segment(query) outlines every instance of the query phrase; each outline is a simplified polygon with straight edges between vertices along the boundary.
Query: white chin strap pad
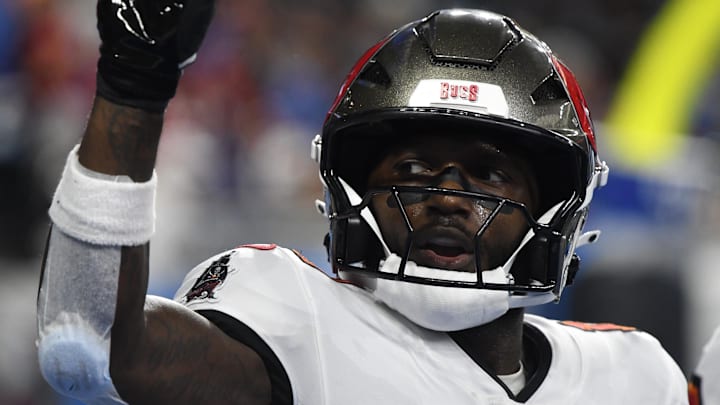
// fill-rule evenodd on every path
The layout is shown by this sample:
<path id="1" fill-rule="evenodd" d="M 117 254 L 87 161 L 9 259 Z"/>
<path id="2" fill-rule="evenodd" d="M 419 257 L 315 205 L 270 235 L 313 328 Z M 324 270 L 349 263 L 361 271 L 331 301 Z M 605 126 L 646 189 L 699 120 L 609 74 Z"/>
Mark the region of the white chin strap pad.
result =
<path id="1" fill-rule="evenodd" d="M 551 293 L 529 294 L 522 296 L 515 296 L 504 290 L 498 290 L 456 287 L 446 287 L 387 279 L 377 277 L 371 282 L 367 283 L 375 297 L 413 322 L 428 329 L 439 331 L 455 331 L 486 324 L 500 317 L 512 308 L 543 304 L 552 301 L 555 296 Z M 408 259 L 404 271 L 406 275 L 449 281 L 477 282 L 478 273 L 482 278 L 483 283 L 509 285 L 514 283 L 513 277 L 509 272 L 519 251 L 533 238 L 535 232 L 530 229 L 516 250 L 503 266 L 479 272 L 466 272 L 437 269 L 420 266 Z M 398 273 L 402 259 L 394 253 L 390 253 L 379 269 L 380 272 L 394 275 Z M 562 205 L 562 201 L 543 214 L 538 222 L 545 224 L 549 222 Z"/>
<path id="2" fill-rule="evenodd" d="M 505 291 L 470 288 L 444 287 L 377 278 L 373 282 L 374 286 L 373 295 L 381 301 L 407 318 L 414 323 L 425 328 L 438 331 L 456 331 L 488 323 L 506 313 L 509 308 L 509 293 Z M 477 273 L 442 270 L 420 266 L 409 260 L 405 268 L 405 275 L 429 277 L 451 281 L 460 281 L 477 282 Z M 485 283 L 508 284 L 512 281 L 506 276 L 502 268 L 480 273 Z M 381 266 L 380 272 L 396 274 L 402 259 L 394 253 Z"/>
<path id="3" fill-rule="evenodd" d="M 420 326 L 437 331 L 455 331 L 486 324 L 505 314 L 509 309 L 543 304 L 554 300 L 555 296 L 551 292 L 531 293 L 524 295 L 512 295 L 509 291 L 458 287 L 446 287 L 394 280 L 362 275 L 363 282 L 375 297 Z M 442 280 L 454 281 L 477 282 L 477 273 L 436 269 L 420 266 L 408 260 L 404 271 L 406 275 Z M 510 270 L 519 252 L 534 237 L 535 232 L 530 228 L 517 248 L 504 264 L 500 267 L 479 272 L 485 284 L 514 284 Z M 369 209 L 365 208 L 359 213 L 370 227 L 383 247 L 386 257 L 378 271 L 394 275 L 398 274 L 402 259 L 397 255 L 391 252 L 386 244 L 376 221 Z M 541 224 L 548 224 L 565 202 L 561 201 L 544 213 L 537 221 Z M 361 203 L 362 199 L 344 180 L 340 179 L 350 203 L 355 206 Z M 354 278 L 342 271 L 338 274 L 343 278 Z M 587 239 L 594 239 L 589 234 Z"/>

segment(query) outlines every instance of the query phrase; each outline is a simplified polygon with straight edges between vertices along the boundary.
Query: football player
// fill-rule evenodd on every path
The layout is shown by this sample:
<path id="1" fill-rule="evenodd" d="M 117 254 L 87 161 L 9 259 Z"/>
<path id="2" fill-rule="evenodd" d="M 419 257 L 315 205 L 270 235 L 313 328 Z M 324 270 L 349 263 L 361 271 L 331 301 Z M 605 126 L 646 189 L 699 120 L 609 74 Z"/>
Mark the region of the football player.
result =
<path id="1" fill-rule="evenodd" d="M 632 328 L 556 321 L 525 314 L 524 307 L 557 301 L 579 267 L 575 249 L 598 238 L 598 232 L 582 232 L 594 191 L 607 181 L 608 168 L 598 155 L 589 111 L 575 77 L 545 44 L 507 17 L 482 10 L 443 9 L 399 28 L 370 48 L 352 69 L 312 146 L 326 193 L 317 206 L 330 223 L 326 243 L 336 278 L 326 276 L 297 252 L 274 245 L 244 245 L 216 255 L 189 272 L 173 300 L 147 295 L 149 239 L 153 231 L 154 164 L 166 105 L 173 95 L 182 70 L 194 59 L 212 15 L 211 1 L 99 0 L 97 8 L 101 47 L 95 101 L 82 142 L 70 153 L 50 210 L 52 220 L 38 302 L 39 359 L 43 375 L 56 390 L 94 404 L 196 404 L 200 403 L 257 404 L 681 404 L 687 403 L 685 376 L 655 338 Z"/>

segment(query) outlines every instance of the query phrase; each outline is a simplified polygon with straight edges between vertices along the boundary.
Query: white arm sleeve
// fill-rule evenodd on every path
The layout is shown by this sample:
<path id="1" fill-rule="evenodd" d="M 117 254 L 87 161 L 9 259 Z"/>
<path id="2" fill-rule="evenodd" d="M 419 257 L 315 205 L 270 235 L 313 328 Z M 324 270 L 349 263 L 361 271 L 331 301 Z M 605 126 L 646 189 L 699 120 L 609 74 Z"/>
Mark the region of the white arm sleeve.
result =
<path id="1" fill-rule="evenodd" d="M 99 246 L 76 240 L 56 228 L 51 230 L 38 298 L 38 355 L 41 372 L 50 385 L 61 394 L 82 400 L 89 404 L 124 404 L 112 383 L 109 372 L 110 350 L 110 335 L 115 313 L 121 250 L 119 246 Z"/>

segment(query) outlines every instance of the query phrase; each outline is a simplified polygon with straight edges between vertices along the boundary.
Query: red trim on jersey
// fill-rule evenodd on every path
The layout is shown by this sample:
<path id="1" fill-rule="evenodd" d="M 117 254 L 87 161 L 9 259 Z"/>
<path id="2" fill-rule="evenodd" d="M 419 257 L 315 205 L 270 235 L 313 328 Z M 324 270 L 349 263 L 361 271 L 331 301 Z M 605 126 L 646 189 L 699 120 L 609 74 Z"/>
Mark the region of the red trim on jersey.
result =
<path id="1" fill-rule="evenodd" d="M 379 49 L 387 43 L 391 36 L 388 36 L 367 50 L 360 58 L 351 69 L 341 87 L 339 92 L 326 116 L 326 121 L 337 107 L 346 93 L 350 86 L 370 59 L 376 54 Z"/>
<path id="2" fill-rule="evenodd" d="M 240 248 L 251 248 L 253 249 L 266 251 L 271 250 L 277 248 L 277 245 L 273 243 L 269 243 L 271 244 L 244 244 L 237 247 Z"/>
<path id="3" fill-rule="evenodd" d="M 562 79 L 569 93 L 577 115 L 580 121 L 580 125 L 583 131 L 586 133 L 589 140 L 594 151 L 597 152 L 595 136 L 590 117 L 590 113 L 585 98 L 579 85 L 574 75 L 563 63 L 553 56 L 551 59 L 554 65 Z"/>
<path id="4" fill-rule="evenodd" d="M 575 321 L 560 321 L 561 324 L 568 326 L 574 327 L 582 330 L 589 331 L 636 331 L 637 329 L 633 327 L 626 326 L 609 323 L 591 323 Z"/>
<path id="5" fill-rule="evenodd" d="M 323 271 L 320 268 L 306 257 L 299 251 L 295 249 L 291 249 L 291 250 L 301 261 L 310 266 L 318 270 Z"/>
<path id="6" fill-rule="evenodd" d="M 324 271 L 318 266 L 308 259 L 296 249 L 291 249 L 292 252 L 304 263 L 314 269 L 320 271 L 324 275 L 334 281 L 339 283 L 348 284 L 355 284 L 351 282 L 337 277 L 333 277 L 328 274 Z"/>

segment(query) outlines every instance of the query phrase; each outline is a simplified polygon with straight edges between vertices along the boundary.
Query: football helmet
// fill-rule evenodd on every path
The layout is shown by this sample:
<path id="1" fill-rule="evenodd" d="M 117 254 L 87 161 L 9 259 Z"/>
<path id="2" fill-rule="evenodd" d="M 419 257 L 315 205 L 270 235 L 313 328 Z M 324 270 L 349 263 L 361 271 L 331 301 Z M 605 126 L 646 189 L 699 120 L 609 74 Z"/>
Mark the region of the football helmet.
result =
<path id="1" fill-rule="evenodd" d="M 464 9 L 439 10 L 396 30 L 369 49 L 352 68 L 326 118 L 322 131 L 313 142 L 313 154 L 318 163 L 325 190 L 325 201 L 318 201 L 318 207 L 329 219 L 330 231 L 326 239 L 331 266 L 341 275 L 357 274 L 418 284 L 506 291 L 513 308 L 544 303 L 559 299 L 565 286 L 571 283 L 580 261 L 574 251 L 578 246 L 596 240 L 599 231 L 582 233 L 593 192 L 607 181 L 608 166 L 598 158 L 593 126 L 585 99 L 573 74 L 551 51 L 548 46 L 507 17 L 487 11 Z M 402 137 L 403 142 L 413 142 L 407 128 L 440 128 L 469 133 L 489 134 L 501 141 L 524 147 L 538 181 L 541 205 L 534 213 L 517 201 L 467 190 L 398 186 L 376 189 L 367 189 L 368 173 L 378 161 L 384 146 L 394 137 Z M 510 208 L 520 210 L 526 218 L 529 230 L 502 268 L 505 278 L 488 277 L 498 269 L 487 268 L 475 250 L 476 273 L 471 277 L 452 275 L 442 277 L 433 272 L 407 270 L 418 266 L 408 260 L 414 237 L 411 223 L 407 222 L 407 239 L 404 251 L 390 252 L 370 206 L 371 198 L 384 193 L 400 211 L 418 195 L 442 194 L 470 198 L 492 208 L 488 219 L 475 236 L 476 249 L 487 226 L 500 211 Z M 395 270 L 388 271 L 386 263 L 400 262 Z"/>

